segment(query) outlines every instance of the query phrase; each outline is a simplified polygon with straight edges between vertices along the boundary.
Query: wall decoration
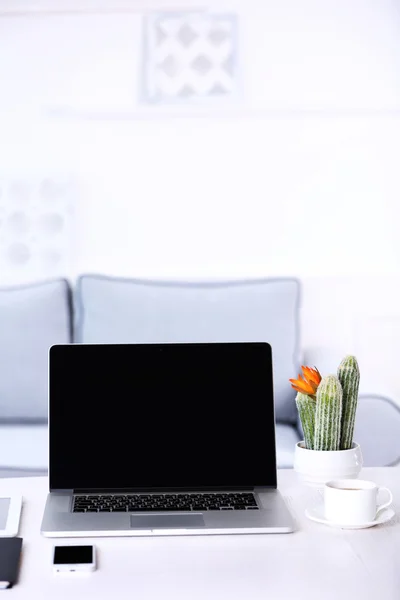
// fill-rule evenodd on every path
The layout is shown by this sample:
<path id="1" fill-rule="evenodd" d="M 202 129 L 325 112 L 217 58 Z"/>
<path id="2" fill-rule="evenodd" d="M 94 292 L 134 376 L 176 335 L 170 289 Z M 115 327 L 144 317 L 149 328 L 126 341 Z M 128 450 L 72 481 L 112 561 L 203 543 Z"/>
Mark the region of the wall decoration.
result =
<path id="1" fill-rule="evenodd" d="M 143 58 L 143 100 L 152 103 L 186 102 L 208 99 L 226 98 L 236 96 L 238 83 L 237 36 L 237 17 L 232 14 L 213 14 L 205 12 L 196 13 L 190 12 L 171 12 L 147 16 L 145 23 L 145 46 Z"/>
<path id="2" fill-rule="evenodd" d="M 13 284 L 56 276 L 68 275 L 71 267 L 72 257 L 72 215 L 75 202 L 76 186 L 70 179 L 50 176 L 18 176 L 0 177 L 0 285 Z"/>

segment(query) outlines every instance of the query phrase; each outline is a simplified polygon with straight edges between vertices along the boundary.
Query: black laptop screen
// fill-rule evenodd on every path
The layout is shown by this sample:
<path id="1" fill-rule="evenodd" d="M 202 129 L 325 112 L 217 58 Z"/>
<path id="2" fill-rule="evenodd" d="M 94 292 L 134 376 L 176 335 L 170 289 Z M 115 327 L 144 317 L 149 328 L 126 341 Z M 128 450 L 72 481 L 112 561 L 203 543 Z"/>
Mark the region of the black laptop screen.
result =
<path id="1" fill-rule="evenodd" d="M 266 343 L 212 343 L 208 344 L 141 344 L 137 345 L 79 344 L 52 346 L 49 357 L 50 489 L 116 490 L 125 489 L 180 489 L 235 488 L 259 486 L 276 487 L 275 431 L 274 420 L 271 349 Z"/>

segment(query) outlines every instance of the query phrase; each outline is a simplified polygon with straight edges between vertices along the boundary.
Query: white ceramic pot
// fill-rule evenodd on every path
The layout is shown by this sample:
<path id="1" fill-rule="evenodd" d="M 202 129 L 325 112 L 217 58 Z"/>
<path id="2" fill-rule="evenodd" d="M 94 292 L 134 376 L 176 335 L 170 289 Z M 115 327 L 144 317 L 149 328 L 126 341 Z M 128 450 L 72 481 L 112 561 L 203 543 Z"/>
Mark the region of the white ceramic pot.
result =
<path id="1" fill-rule="evenodd" d="M 363 460 L 360 445 L 354 442 L 350 450 L 326 451 L 318 451 L 305 448 L 304 441 L 296 443 L 294 461 L 294 468 L 301 481 L 310 486 L 317 487 L 322 487 L 326 481 L 337 479 L 353 479 L 357 478 L 361 470 L 363 464 Z"/>

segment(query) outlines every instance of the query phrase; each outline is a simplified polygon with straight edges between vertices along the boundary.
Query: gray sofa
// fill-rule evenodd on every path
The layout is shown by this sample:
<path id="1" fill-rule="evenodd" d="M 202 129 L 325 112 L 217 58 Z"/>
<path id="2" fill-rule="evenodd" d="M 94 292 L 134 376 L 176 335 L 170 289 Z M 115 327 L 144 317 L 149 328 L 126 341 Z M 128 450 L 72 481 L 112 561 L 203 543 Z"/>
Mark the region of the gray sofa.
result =
<path id="1" fill-rule="evenodd" d="M 58 343 L 103 343 L 197 341 L 270 341 L 273 350 L 277 452 L 278 467 L 285 468 L 293 466 L 294 445 L 302 436 L 294 401 L 295 395 L 287 379 L 297 375 L 303 356 L 300 340 L 301 282 L 294 278 L 277 278 L 224 282 L 174 282 L 116 278 L 99 275 L 83 275 L 72 283 L 62 279 L 11 288 L 0 288 L 0 476 L 9 476 L 46 474 L 48 464 L 47 441 L 47 362 L 49 346 Z M 391 399 L 381 396 L 362 394 L 359 401 L 355 437 L 361 444 L 366 465 L 394 465 L 400 459 L 400 410 Z"/>

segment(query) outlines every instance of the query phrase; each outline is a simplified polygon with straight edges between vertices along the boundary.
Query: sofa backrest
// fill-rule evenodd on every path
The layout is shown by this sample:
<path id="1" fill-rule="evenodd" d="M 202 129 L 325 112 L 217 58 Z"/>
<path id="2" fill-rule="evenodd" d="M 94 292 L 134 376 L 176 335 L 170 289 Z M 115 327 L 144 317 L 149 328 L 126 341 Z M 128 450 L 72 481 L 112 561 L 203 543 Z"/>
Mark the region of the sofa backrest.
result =
<path id="1" fill-rule="evenodd" d="M 273 356 L 276 421 L 296 423 L 295 394 L 287 379 L 297 376 L 299 365 L 299 310 L 300 282 L 293 278 L 278 278 L 225 282 L 179 282 L 113 278 L 99 275 L 84 275 L 78 278 L 74 294 L 75 317 L 74 322 L 74 341 L 86 343 L 125 343 L 245 341 L 267 341 L 272 345 Z"/>
<path id="2" fill-rule="evenodd" d="M 68 282 L 64 278 L 36 284 L 14 287 L 0 288 L 0 422 L 46 422 L 48 414 L 48 352 L 51 345 L 55 344 L 70 343 L 72 339 L 71 292 Z"/>

